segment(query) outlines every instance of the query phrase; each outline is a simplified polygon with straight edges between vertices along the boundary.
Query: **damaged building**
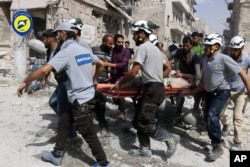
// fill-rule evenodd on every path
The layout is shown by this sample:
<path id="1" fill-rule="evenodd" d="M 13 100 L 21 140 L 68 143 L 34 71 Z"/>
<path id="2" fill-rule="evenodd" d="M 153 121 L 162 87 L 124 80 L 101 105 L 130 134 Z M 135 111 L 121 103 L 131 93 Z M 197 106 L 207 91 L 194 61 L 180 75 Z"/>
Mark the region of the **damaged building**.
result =
<path id="1" fill-rule="evenodd" d="M 228 24 L 229 24 L 228 29 L 224 30 L 223 35 L 224 35 L 225 43 L 227 46 L 229 43 L 231 38 L 236 35 L 239 35 L 245 38 L 245 44 L 244 51 L 249 54 L 250 54 L 250 33 L 249 29 L 250 25 L 249 19 L 247 19 L 250 13 L 250 0 L 233 0 L 233 1 L 228 3 L 228 10 L 229 10 L 231 14 L 226 20 Z"/>
<path id="2" fill-rule="evenodd" d="M 28 3 L 27 0 L 0 0 L 0 20 L 2 24 L 0 24 L 0 34 L 2 38 L 0 44 L 0 65 L 1 69 L 6 69 L 14 72 L 20 81 L 24 76 L 24 67 L 26 64 L 26 58 L 35 56 L 27 46 L 25 42 L 31 38 L 39 38 L 39 32 L 40 32 L 48 28 L 55 28 L 60 22 L 78 17 L 82 19 L 84 23 L 84 28 L 82 32 L 82 38 L 88 41 L 93 46 L 101 43 L 101 40 L 104 34 L 109 33 L 113 34 L 120 33 L 124 35 L 126 40 L 131 41 L 131 44 L 134 48 L 134 44 L 130 28 L 131 22 L 142 19 L 149 20 L 160 26 L 160 28 L 155 32 L 159 40 L 165 44 L 165 50 L 174 41 L 181 43 L 183 36 L 188 35 L 195 31 L 206 33 L 207 29 L 203 21 L 197 24 L 197 20 L 195 17 L 195 10 L 194 6 L 197 5 L 195 0 L 110 0 L 33 0 Z M 26 10 L 32 15 L 33 25 L 33 29 L 31 34 L 22 38 L 14 32 L 11 27 L 12 16 L 17 11 L 22 9 Z"/>

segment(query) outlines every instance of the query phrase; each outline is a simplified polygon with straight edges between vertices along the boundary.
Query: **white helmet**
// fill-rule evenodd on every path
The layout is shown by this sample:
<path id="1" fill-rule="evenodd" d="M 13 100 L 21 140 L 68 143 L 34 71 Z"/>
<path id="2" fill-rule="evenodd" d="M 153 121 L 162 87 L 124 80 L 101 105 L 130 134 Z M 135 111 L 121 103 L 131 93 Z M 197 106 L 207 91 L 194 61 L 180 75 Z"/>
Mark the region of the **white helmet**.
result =
<path id="1" fill-rule="evenodd" d="M 80 30 L 84 29 L 83 28 L 83 23 L 81 19 L 80 18 L 76 18 L 69 21 L 74 25 L 75 25 L 76 28 Z"/>
<path id="2" fill-rule="evenodd" d="M 149 37 L 150 42 L 151 42 L 155 45 L 159 42 L 157 36 L 154 34 L 150 34 Z"/>
<path id="3" fill-rule="evenodd" d="M 135 22 L 132 23 L 132 31 L 135 31 L 144 30 L 146 33 L 151 34 L 154 29 L 159 28 L 159 26 L 155 24 L 150 21 L 142 20 Z"/>
<path id="4" fill-rule="evenodd" d="M 230 41 L 229 47 L 232 48 L 242 48 L 245 44 L 245 39 L 242 37 L 238 35 L 236 36 L 234 36 Z"/>
<path id="5" fill-rule="evenodd" d="M 206 36 L 205 36 L 203 44 L 206 45 L 213 45 L 217 43 L 221 46 L 222 46 L 222 36 L 220 34 L 216 33 L 214 34 L 210 34 Z"/>

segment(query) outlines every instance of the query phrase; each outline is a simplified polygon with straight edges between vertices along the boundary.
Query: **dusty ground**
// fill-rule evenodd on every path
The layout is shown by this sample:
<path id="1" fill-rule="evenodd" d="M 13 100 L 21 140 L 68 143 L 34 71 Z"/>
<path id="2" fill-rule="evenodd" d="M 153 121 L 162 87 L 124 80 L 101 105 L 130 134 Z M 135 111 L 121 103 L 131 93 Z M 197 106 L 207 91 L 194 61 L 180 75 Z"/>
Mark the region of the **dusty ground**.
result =
<path id="1" fill-rule="evenodd" d="M 48 106 L 48 99 L 54 89 L 53 87 L 47 88 L 34 93 L 30 95 L 25 94 L 21 99 L 16 94 L 17 84 L 16 80 L 9 77 L 0 77 L 0 106 L 0 111 L 1 115 L 0 120 L 0 167 L 49 167 L 54 165 L 41 161 L 41 152 L 45 150 L 51 150 L 54 145 L 58 118 Z M 165 144 L 157 141 L 151 140 L 151 147 L 153 151 L 153 156 L 149 158 L 130 157 L 127 153 L 130 148 L 134 148 L 138 146 L 138 142 L 135 133 L 129 129 L 132 127 L 131 122 L 134 110 L 131 100 L 127 98 L 128 109 L 127 120 L 122 122 L 117 120 L 118 113 L 117 106 L 110 103 L 107 104 L 107 118 L 110 124 L 110 128 L 112 133 L 112 137 L 106 138 L 100 138 L 109 160 L 113 167 L 162 167 L 166 166 L 181 167 L 199 167 L 203 166 L 210 167 L 229 167 L 229 153 L 228 148 L 224 147 L 224 155 L 212 164 L 204 161 L 207 152 L 202 148 L 209 142 L 207 135 L 201 136 L 199 132 L 195 129 L 187 129 L 174 126 L 174 121 L 173 116 L 174 110 L 167 97 L 165 111 L 160 113 L 160 121 L 162 126 L 170 131 L 181 135 L 181 140 L 179 145 L 175 154 L 171 159 L 167 160 L 164 153 L 167 148 Z M 62 167 L 87 167 L 93 164 L 94 160 L 86 143 L 68 143 L 67 152 L 64 157 Z M 245 114 L 243 145 L 246 150 L 250 150 L 250 121 L 249 104 Z M 189 98 L 185 103 L 186 111 L 191 108 L 192 100 L 193 99 Z M 228 136 L 225 139 L 228 146 L 232 141 L 232 136 Z M 95 121 L 97 129 L 98 130 L 97 122 Z"/>

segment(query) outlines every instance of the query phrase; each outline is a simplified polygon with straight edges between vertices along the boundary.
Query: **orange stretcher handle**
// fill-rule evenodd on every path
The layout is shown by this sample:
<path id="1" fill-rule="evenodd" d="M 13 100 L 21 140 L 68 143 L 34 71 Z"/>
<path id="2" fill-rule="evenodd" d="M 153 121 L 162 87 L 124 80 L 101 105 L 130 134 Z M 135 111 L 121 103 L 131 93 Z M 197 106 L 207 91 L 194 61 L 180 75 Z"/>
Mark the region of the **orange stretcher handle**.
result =
<path id="1" fill-rule="evenodd" d="M 97 87 L 97 91 L 98 91 L 108 96 L 116 97 L 118 98 L 129 97 L 133 97 L 138 94 L 138 90 L 140 90 L 140 91 L 144 89 L 143 87 L 124 87 L 116 91 L 111 90 L 111 88 L 115 85 L 113 84 L 98 84 Z M 181 91 L 183 96 L 191 95 L 190 94 L 190 90 L 192 89 L 188 88 L 172 87 L 165 86 L 165 92 L 166 96 L 174 96 L 179 92 L 177 91 Z"/>
<path id="2" fill-rule="evenodd" d="M 113 87 L 115 85 L 113 84 L 97 84 L 96 90 L 97 88 L 97 90 L 104 89 L 109 89 Z"/>
<path id="3" fill-rule="evenodd" d="M 101 91 L 105 89 L 107 90 L 113 88 L 115 84 L 97 84 L 97 88 L 96 86 L 97 91 Z M 121 91 L 127 91 L 125 90 L 129 91 L 136 90 L 140 88 L 143 88 L 141 87 L 133 86 L 135 87 L 124 87 L 118 90 Z"/>

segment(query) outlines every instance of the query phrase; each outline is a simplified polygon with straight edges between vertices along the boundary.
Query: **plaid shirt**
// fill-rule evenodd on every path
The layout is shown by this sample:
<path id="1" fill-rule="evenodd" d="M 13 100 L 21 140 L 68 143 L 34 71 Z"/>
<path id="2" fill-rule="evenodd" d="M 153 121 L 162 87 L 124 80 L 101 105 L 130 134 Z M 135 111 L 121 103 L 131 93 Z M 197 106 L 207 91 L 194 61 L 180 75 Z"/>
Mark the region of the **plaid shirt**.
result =
<path id="1" fill-rule="evenodd" d="M 130 55 L 130 53 L 128 49 L 127 48 L 123 48 L 121 51 L 117 52 L 116 50 L 112 49 L 112 55 L 111 62 L 115 64 L 117 66 L 111 68 L 110 74 L 111 80 L 110 78 L 111 83 L 114 83 L 122 78 L 128 71 L 128 66 Z"/>

